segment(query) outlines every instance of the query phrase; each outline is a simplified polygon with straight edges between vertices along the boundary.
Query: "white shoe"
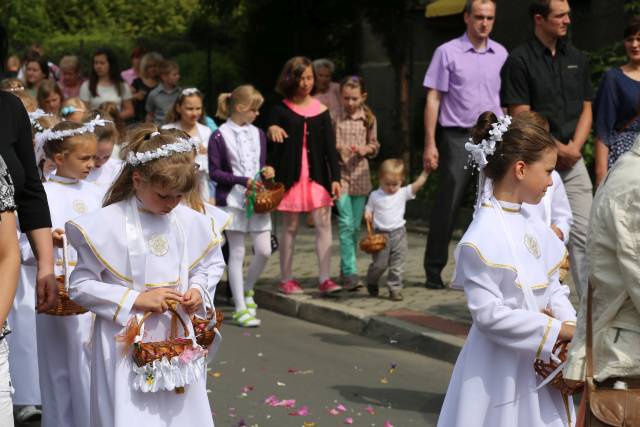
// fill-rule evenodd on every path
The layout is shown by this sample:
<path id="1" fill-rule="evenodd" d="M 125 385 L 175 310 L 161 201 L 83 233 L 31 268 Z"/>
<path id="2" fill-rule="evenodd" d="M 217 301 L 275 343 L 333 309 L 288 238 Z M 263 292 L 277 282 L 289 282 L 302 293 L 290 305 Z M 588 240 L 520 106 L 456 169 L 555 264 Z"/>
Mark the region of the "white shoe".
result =
<path id="1" fill-rule="evenodd" d="M 20 423 L 24 423 L 32 421 L 40 420 L 42 415 L 42 411 L 33 405 L 28 405 L 20 407 L 15 413 L 15 421 Z"/>
<path id="2" fill-rule="evenodd" d="M 242 327 L 257 327 L 261 325 L 261 321 L 250 314 L 249 309 L 239 311 L 235 311 L 232 316 L 232 323 Z"/>
<path id="3" fill-rule="evenodd" d="M 254 296 L 254 292 L 255 291 L 251 290 L 249 291 L 245 291 L 244 294 L 245 305 L 250 314 L 254 317 L 256 317 L 257 313 L 257 309 L 258 307 L 253 297 Z"/>

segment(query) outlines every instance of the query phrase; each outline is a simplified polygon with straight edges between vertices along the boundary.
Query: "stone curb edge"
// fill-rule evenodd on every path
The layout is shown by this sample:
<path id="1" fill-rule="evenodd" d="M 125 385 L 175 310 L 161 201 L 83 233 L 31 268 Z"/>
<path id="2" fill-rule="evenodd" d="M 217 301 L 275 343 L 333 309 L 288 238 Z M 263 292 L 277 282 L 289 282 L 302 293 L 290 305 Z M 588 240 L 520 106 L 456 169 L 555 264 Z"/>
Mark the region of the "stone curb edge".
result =
<path id="1" fill-rule="evenodd" d="M 361 309 L 339 307 L 323 300 L 315 300 L 306 296 L 286 296 L 270 288 L 257 286 L 254 290 L 256 303 L 261 307 L 292 317 L 375 339 L 384 343 L 451 363 L 455 362 L 464 342 L 463 338 L 444 333 L 398 319 L 381 315 L 370 315 Z"/>

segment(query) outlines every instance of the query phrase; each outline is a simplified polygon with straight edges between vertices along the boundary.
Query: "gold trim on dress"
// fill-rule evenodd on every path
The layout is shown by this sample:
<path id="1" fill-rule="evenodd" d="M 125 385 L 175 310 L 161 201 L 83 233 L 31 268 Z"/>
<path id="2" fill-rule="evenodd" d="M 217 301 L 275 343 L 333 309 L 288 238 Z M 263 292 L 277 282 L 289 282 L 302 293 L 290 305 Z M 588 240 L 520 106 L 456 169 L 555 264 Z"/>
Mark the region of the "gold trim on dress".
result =
<path id="1" fill-rule="evenodd" d="M 518 213 L 521 211 L 521 207 L 517 208 L 510 208 L 500 205 L 503 211 L 510 213 Z M 494 207 L 490 204 L 486 202 L 481 204 L 481 207 L 490 208 Z"/>
<path id="2" fill-rule="evenodd" d="M 98 260 L 115 276 L 120 279 L 129 283 L 133 283 L 132 279 L 127 277 L 123 274 L 119 272 L 112 266 L 108 263 L 106 259 L 102 257 L 90 239 L 88 235 L 83 228 L 73 221 L 71 220 L 67 222 L 75 227 L 76 227 L 83 236 L 88 245 Z"/>
<path id="3" fill-rule="evenodd" d="M 551 328 L 553 324 L 553 318 L 549 317 L 548 318 L 548 322 L 543 335 L 542 340 L 537 350 L 536 357 L 537 360 L 540 356 L 544 346 L 548 338 Z"/>
<path id="4" fill-rule="evenodd" d="M 174 281 L 170 282 L 158 283 L 153 283 L 145 284 L 144 286 L 149 288 L 164 287 L 173 287 L 177 286 L 180 282 L 179 278 Z"/>
<path id="5" fill-rule="evenodd" d="M 505 264 L 500 264 L 494 263 L 490 261 L 486 258 L 484 256 L 480 250 L 475 244 L 469 242 L 460 243 L 460 246 L 466 246 L 470 247 L 475 250 L 478 255 L 483 263 L 490 267 L 510 270 L 511 271 L 517 274 L 517 269 L 513 266 Z"/>
<path id="6" fill-rule="evenodd" d="M 79 180 L 72 181 L 68 182 L 57 180 L 55 178 L 51 177 L 47 179 L 47 182 L 51 182 L 63 185 L 74 185 L 79 183 Z"/>
<path id="7" fill-rule="evenodd" d="M 192 270 L 207 254 L 222 242 L 223 238 L 216 238 L 216 234 L 214 226 L 214 222 L 213 218 L 210 218 L 211 222 L 213 236 L 212 240 L 199 257 L 197 257 L 189 267 L 189 270 Z"/>
<path id="8" fill-rule="evenodd" d="M 127 289 L 124 293 L 119 303 L 118 304 L 117 308 L 113 317 L 113 321 L 116 322 L 117 317 L 127 297 L 131 290 L 131 288 L 127 288 Z"/>
<path id="9" fill-rule="evenodd" d="M 558 263 L 547 273 L 550 278 L 557 270 L 559 270 L 568 254 L 566 247 L 565 248 L 563 254 L 563 255 Z"/>
<path id="10" fill-rule="evenodd" d="M 74 267 L 78 264 L 77 263 L 76 261 L 70 261 L 66 264 L 68 264 L 68 266 Z M 62 260 L 56 260 L 55 266 L 60 266 L 60 268 L 64 264 Z"/>

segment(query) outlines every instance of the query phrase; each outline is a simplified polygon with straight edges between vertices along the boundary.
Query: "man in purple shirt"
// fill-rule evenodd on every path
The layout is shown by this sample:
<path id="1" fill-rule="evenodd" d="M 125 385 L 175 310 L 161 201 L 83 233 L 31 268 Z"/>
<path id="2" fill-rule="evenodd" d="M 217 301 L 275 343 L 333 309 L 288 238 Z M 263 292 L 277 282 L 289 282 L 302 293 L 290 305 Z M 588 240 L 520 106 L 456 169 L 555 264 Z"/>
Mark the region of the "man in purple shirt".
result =
<path id="1" fill-rule="evenodd" d="M 424 111 L 425 145 L 423 157 L 424 168 L 428 173 L 440 168 L 440 183 L 431 214 L 429 231 L 424 260 L 427 287 L 436 289 L 445 287 L 441 278 L 441 271 L 447 263 L 449 242 L 452 234 L 454 221 L 469 181 L 471 168 L 466 168 L 468 153 L 464 147 L 480 113 L 490 110 L 499 116 L 503 115 L 500 102 L 500 71 L 507 57 L 507 52 L 504 47 L 489 38 L 495 20 L 496 0 L 467 0 L 464 12 L 464 19 L 467 29 L 463 35 L 440 46 L 436 49 L 424 80 L 424 85 L 427 89 L 427 97 Z"/>

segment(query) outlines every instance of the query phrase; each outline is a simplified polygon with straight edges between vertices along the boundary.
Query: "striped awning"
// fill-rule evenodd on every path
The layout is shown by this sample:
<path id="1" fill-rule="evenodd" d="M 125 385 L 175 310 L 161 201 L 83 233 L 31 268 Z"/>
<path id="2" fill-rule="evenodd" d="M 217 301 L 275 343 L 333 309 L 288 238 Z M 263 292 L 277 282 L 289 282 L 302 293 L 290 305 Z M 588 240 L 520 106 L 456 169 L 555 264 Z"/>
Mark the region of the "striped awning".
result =
<path id="1" fill-rule="evenodd" d="M 425 14 L 427 18 L 447 16 L 459 14 L 463 12 L 465 4 L 465 0 L 434 0 L 426 6 Z"/>

